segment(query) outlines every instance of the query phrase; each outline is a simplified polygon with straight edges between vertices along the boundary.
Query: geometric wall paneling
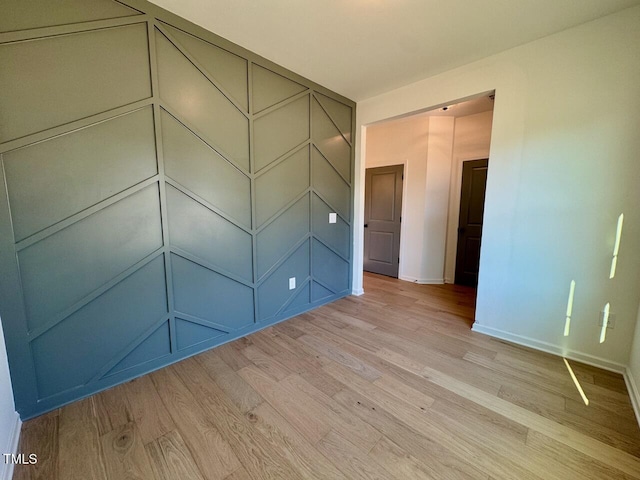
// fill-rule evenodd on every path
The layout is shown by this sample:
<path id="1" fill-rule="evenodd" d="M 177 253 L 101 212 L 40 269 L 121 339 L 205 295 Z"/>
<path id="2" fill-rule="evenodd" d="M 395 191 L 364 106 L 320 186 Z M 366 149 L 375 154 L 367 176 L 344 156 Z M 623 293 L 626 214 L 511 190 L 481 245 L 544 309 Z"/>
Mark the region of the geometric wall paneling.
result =
<path id="1" fill-rule="evenodd" d="M 28 328 L 32 330 L 42 326 L 161 247 L 162 243 L 159 197 L 157 182 L 19 251 L 18 257 L 28 319 Z"/>
<path id="2" fill-rule="evenodd" d="M 110 361 L 131 343 L 136 338 L 167 314 L 164 263 L 161 255 L 159 256 L 91 302 L 32 341 L 32 348 L 40 399 L 86 384 Z"/>
<path id="3" fill-rule="evenodd" d="M 161 99 L 176 113 L 179 120 L 192 128 L 222 155 L 235 163 L 245 171 L 249 171 L 249 119 L 199 70 L 157 28 L 155 34 L 157 54 L 159 91 Z"/>
<path id="4" fill-rule="evenodd" d="M 332 208 L 345 219 L 350 218 L 351 202 L 351 191 L 350 187 L 316 148 L 312 148 L 312 155 L 313 188 L 316 194 L 322 198 Z"/>
<path id="5" fill-rule="evenodd" d="M 118 373 L 143 364 L 171 353 L 169 325 L 168 321 L 166 321 L 141 342 L 137 344 L 133 350 L 129 353 L 113 367 L 109 370 L 105 377 Z"/>
<path id="6" fill-rule="evenodd" d="M 168 113 L 161 109 L 162 138 L 165 169 L 166 175 L 225 214 L 246 227 L 251 229 L 251 210 L 250 179 Z"/>
<path id="7" fill-rule="evenodd" d="M 349 263 L 320 242 L 314 239 L 313 244 L 313 257 L 312 259 L 314 278 L 333 291 L 337 293 L 343 291 L 349 287 L 348 281 L 349 277 Z"/>
<path id="8" fill-rule="evenodd" d="M 332 296 L 335 292 L 332 291 L 323 286 L 316 282 L 312 282 L 312 301 L 317 301 Z"/>
<path id="9" fill-rule="evenodd" d="M 212 327 L 225 331 L 237 330 L 253 323 L 254 317 L 253 292 L 251 288 L 198 264 L 172 253 L 171 259 L 175 308 L 177 316 L 188 320 L 192 317 Z"/>
<path id="10" fill-rule="evenodd" d="M 352 114 L 352 109 L 348 106 L 340 102 L 318 92 L 314 92 L 314 96 L 324 109 L 341 132 L 347 141 L 351 142 Z"/>
<path id="11" fill-rule="evenodd" d="M 0 241 L 0 308 L 16 408 L 23 420 L 247 334 L 348 294 L 352 243 L 353 102 L 276 65 L 144 0 L 0 0 Z M 330 212 L 339 214 L 335 224 L 327 223 Z M 296 277 L 296 287 L 289 290 L 289 278 Z"/>
<path id="12" fill-rule="evenodd" d="M 254 113 L 258 113 L 301 92 L 307 90 L 307 87 L 274 72 L 258 65 L 254 63 L 252 77 L 253 105 Z"/>
<path id="13" fill-rule="evenodd" d="M 0 143 L 110 110 L 151 96 L 147 29 L 144 23 L 130 25 L 0 45 L 0 83 L 2 90 L 0 97 Z"/>
<path id="14" fill-rule="evenodd" d="M 294 101 L 267 113 L 254 121 L 255 169 L 259 171 L 275 160 L 309 139 L 309 96 L 306 95 Z"/>
<path id="15" fill-rule="evenodd" d="M 258 288 L 258 302 L 259 320 L 263 321 L 278 314 L 292 297 L 296 295 L 301 288 L 305 283 L 310 273 L 309 269 L 310 265 L 309 260 L 309 241 L 306 241 L 294 252 L 263 281 Z M 289 280 L 292 276 L 296 278 L 296 288 L 292 290 L 288 290 Z"/>
<path id="16" fill-rule="evenodd" d="M 197 345 L 206 341 L 226 335 L 228 332 L 223 331 L 210 327 L 188 321 L 176 317 L 176 336 L 177 350 L 179 351 Z"/>
<path id="17" fill-rule="evenodd" d="M 256 241 L 257 247 L 257 264 L 258 280 L 292 248 L 309 233 L 310 218 L 309 213 L 309 196 L 305 195 L 293 205 L 283 212 L 272 222 L 258 233 Z"/>
<path id="18" fill-rule="evenodd" d="M 206 73 L 212 79 L 219 85 L 219 89 L 226 91 L 242 108 L 247 113 L 249 109 L 248 96 L 248 69 L 247 60 L 243 58 L 171 26 L 163 24 L 161 29 L 166 29 L 171 36 L 186 50 Z"/>
<path id="19" fill-rule="evenodd" d="M 341 254 L 344 258 L 348 258 L 350 246 L 350 233 L 349 224 L 344 221 L 341 216 L 336 215 L 336 223 L 329 223 L 329 214 L 333 212 L 329 206 L 322 200 L 318 196 L 314 194 L 312 198 L 313 228 L 313 234 L 318 238 Z"/>
<path id="20" fill-rule="evenodd" d="M 140 13 L 113 0 L 57 0 L 54 9 L 46 7 L 52 0 L 2 0 L 2 14 L 0 18 L 0 32 L 14 31 L 44 27 L 115 18 L 139 14 Z"/>
<path id="21" fill-rule="evenodd" d="M 135 111 L 57 137 L 8 152 L 3 155 L 6 179 L 16 242 L 21 240 L 41 230 L 67 218 L 157 174 L 157 168 L 153 114 L 151 105 Z"/>
<path id="22" fill-rule="evenodd" d="M 340 131 L 326 113 L 315 97 L 312 99 L 312 114 L 313 130 L 312 135 L 314 143 L 318 149 L 348 183 L 351 183 L 351 146 L 345 139 Z"/>
<path id="23" fill-rule="evenodd" d="M 255 179 L 256 203 L 256 212 L 257 226 L 259 227 L 266 221 L 302 193 L 309 188 L 309 146 L 305 145 L 287 158 L 271 167 Z"/>
<path id="24" fill-rule="evenodd" d="M 248 282 L 252 282 L 252 244 L 251 235 L 172 186 L 168 185 L 166 190 L 168 211 L 169 229 L 172 247 L 176 247 L 196 257 L 214 268 L 242 279 Z"/>
<path id="25" fill-rule="evenodd" d="M 311 282 L 307 282 L 297 290 L 300 290 L 286 306 L 284 309 L 285 314 L 290 311 L 297 311 L 311 302 L 310 293 L 311 295 Z"/>

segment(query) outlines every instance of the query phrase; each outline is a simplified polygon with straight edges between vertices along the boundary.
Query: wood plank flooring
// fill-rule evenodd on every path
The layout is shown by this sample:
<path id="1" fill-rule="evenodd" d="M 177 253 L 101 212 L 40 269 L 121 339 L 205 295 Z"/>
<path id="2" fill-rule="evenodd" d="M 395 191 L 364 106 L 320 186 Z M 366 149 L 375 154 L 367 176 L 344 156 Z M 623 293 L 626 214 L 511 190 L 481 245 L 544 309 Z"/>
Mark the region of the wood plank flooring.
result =
<path id="1" fill-rule="evenodd" d="M 38 465 L 16 467 L 13 480 L 94 480 L 325 479 L 640 479 L 640 433 L 622 376 L 575 362 L 570 363 L 590 402 L 586 407 L 561 358 L 513 345 L 470 331 L 474 310 L 474 290 L 457 286 L 422 286 L 366 273 L 364 296 L 347 298 L 24 423 L 19 451 L 38 454 Z"/>

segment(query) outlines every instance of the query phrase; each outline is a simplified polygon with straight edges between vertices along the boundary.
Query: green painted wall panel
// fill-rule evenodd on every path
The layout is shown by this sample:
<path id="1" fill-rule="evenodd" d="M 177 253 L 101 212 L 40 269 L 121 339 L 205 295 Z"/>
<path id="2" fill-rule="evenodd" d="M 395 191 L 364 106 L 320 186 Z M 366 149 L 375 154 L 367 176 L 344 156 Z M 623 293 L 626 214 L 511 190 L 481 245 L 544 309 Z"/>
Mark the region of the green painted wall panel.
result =
<path id="1" fill-rule="evenodd" d="M 37 40 L 0 44 L 0 83 L 2 90 L 0 97 L 0 143 L 64 124 L 148 98 L 151 94 L 147 31 L 145 23 L 43 38 Z"/>
<path id="2" fill-rule="evenodd" d="M 351 191 L 350 187 L 340 176 L 327 160 L 314 148 L 312 150 L 312 167 L 315 191 L 325 199 L 332 208 L 333 208 L 345 218 L 350 218 L 351 208 Z"/>
<path id="3" fill-rule="evenodd" d="M 0 32 L 16 31 L 56 25 L 63 25 L 91 21 L 122 17 L 139 14 L 138 12 L 112 0 L 58 0 L 54 9 L 50 8 L 52 0 L 2 0 L 2 15 L 0 15 Z"/>
<path id="4" fill-rule="evenodd" d="M 254 112 L 258 113 L 291 97 L 306 90 L 306 87 L 284 76 L 256 64 L 253 69 L 252 83 L 253 91 L 253 102 Z"/>
<path id="5" fill-rule="evenodd" d="M 173 27 L 163 25 L 167 30 L 205 70 L 207 74 L 211 77 L 243 107 L 244 111 L 248 113 L 248 61 L 243 58 Z"/>
<path id="6" fill-rule="evenodd" d="M 99 373 L 104 366 L 128 345 L 131 340 L 141 334 L 159 320 L 167 313 L 164 264 L 160 256 L 87 305 L 37 338 L 33 343 L 33 354 L 38 384 L 39 399 L 43 399 L 86 383 Z"/>
<path id="7" fill-rule="evenodd" d="M 340 131 L 326 114 L 315 98 L 312 100 L 312 119 L 314 127 L 313 137 L 315 145 L 323 155 L 333 166 L 347 182 L 351 182 L 351 149 L 349 144 L 343 137 Z"/>
<path id="8" fill-rule="evenodd" d="M 253 293 L 251 288 L 195 263 L 173 254 L 171 258 L 176 311 L 185 314 L 210 322 L 212 327 L 229 332 L 253 323 Z"/>
<path id="9" fill-rule="evenodd" d="M 105 377 L 134 368 L 155 359 L 163 357 L 171 353 L 169 322 L 165 322 L 128 354 L 111 369 L 107 373 Z"/>
<path id="10" fill-rule="evenodd" d="M 148 107 L 39 143 L 12 151 L 4 155 L 4 164 L 15 235 L 18 241 L 67 218 L 157 174 L 155 138 L 152 106 Z"/>
<path id="11" fill-rule="evenodd" d="M 351 279 L 353 147 L 350 142 L 353 127 L 354 103 L 143 0 L 64 0 L 21 2 L 11 1 L 12 13 L 0 19 L 0 40 L 0 80 L 0 307 L 17 409 L 23 420 L 249 333 L 347 294 Z M 341 214 L 336 224 L 327 223 L 330 210 Z M 296 277 L 296 288 L 289 289 L 289 278 Z"/>
<path id="12" fill-rule="evenodd" d="M 329 223 L 329 214 L 335 212 L 323 201 L 316 195 L 313 195 L 312 204 L 313 226 L 313 232 L 315 236 L 334 249 L 345 258 L 348 258 L 350 245 L 350 231 L 349 224 L 343 220 L 340 216 L 336 216 L 336 223 Z"/>
<path id="13" fill-rule="evenodd" d="M 54 317 L 60 314 L 162 246 L 158 186 L 154 184 L 69 226 L 22 250 L 18 254 L 29 328 L 33 330 L 44 325 Z"/>
<path id="14" fill-rule="evenodd" d="M 264 173 L 256 179 L 256 209 L 257 225 L 261 225 L 308 188 L 310 183 L 309 170 L 309 148 L 305 146 L 274 167 Z"/>
<path id="15" fill-rule="evenodd" d="M 250 282 L 252 278 L 252 242 L 251 235 L 171 186 L 167 186 L 167 199 L 170 237 L 173 245 L 201 259 L 214 266 L 243 278 Z"/>
<path id="16" fill-rule="evenodd" d="M 273 272 L 269 276 L 258 288 L 259 316 L 259 321 L 264 321 L 276 316 L 279 311 L 286 307 L 287 301 L 293 297 L 304 287 L 304 282 L 310 274 L 309 251 L 309 242 L 307 241 L 294 252 Z M 293 290 L 289 290 L 288 284 L 291 277 L 296 277 L 296 288 Z"/>
<path id="17" fill-rule="evenodd" d="M 251 204 L 250 179 L 206 144 L 170 115 L 162 110 L 162 137 L 166 175 L 231 217 L 250 229 L 251 226 Z M 209 173 L 216 172 L 215 176 Z"/>
<path id="18" fill-rule="evenodd" d="M 176 318 L 176 345 L 178 351 L 185 349 L 216 338 L 224 336 L 226 332 L 199 324 Z"/>
<path id="19" fill-rule="evenodd" d="M 318 92 L 314 92 L 315 97 L 345 138 L 350 142 L 353 140 L 351 135 L 353 116 L 351 107 Z"/>
<path id="20" fill-rule="evenodd" d="M 307 194 L 280 215 L 257 235 L 257 260 L 258 278 L 261 278 L 279 260 L 292 248 L 309 233 L 310 218 L 309 211 L 309 198 Z"/>
<path id="21" fill-rule="evenodd" d="M 206 140 L 223 155 L 245 170 L 249 171 L 249 123 L 247 118 L 187 59 L 166 37 L 156 30 L 156 44 L 158 59 L 158 79 L 161 98 L 186 121 L 204 135 Z"/>
<path id="22" fill-rule="evenodd" d="M 348 275 L 349 263 L 337 255 L 321 243 L 314 239 L 313 244 L 313 256 L 312 260 L 315 277 L 335 293 L 339 293 L 349 288 Z"/>
<path id="23" fill-rule="evenodd" d="M 309 98 L 306 96 L 271 112 L 254 121 L 255 167 L 258 171 L 303 142 L 309 139 Z"/>
<path id="24" fill-rule="evenodd" d="M 298 292 L 290 303 L 285 307 L 285 312 L 294 311 L 308 306 L 311 302 L 310 297 L 311 291 L 310 282 L 303 285 L 305 286 L 300 287 Z"/>

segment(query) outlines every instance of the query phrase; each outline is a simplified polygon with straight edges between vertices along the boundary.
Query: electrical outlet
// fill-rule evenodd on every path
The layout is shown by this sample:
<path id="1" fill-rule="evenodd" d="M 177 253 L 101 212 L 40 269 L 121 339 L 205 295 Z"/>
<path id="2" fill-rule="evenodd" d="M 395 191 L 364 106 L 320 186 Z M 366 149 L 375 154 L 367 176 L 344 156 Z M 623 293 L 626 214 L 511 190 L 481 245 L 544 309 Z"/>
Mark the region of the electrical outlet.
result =
<path id="1" fill-rule="evenodd" d="M 295 277 L 291 277 L 290 279 L 289 277 L 289 290 L 292 290 L 296 288 L 296 279 Z"/>
<path id="2" fill-rule="evenodd" d="M 616 314 L 610 312 L 608 317 L 607 328 L 610 329 L 614 329 L 615 326 Z M 602 310 L 599 315 L 598 322 L 598 326 L 601 327 L 603 326 L 604 317 L 604 313 Z"/>
<path id="3" fill-rule="evenodd" d="M 337 214 L 332 212 L 333 213 L 329 213 L 329 223 L 331 224 L 335 224 L 337 221 Z"/>

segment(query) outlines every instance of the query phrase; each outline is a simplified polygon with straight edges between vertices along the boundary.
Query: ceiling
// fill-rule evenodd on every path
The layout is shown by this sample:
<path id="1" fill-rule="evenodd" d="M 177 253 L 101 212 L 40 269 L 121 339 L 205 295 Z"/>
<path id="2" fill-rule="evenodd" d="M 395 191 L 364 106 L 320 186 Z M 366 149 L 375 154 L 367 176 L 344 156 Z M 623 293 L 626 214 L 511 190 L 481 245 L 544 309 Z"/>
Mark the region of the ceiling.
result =
<path id="1" fill-rule="evenodd" d="M 417 115 L 432 116 L 462 117 L 493 110 L 494 102 L 492 98 L 488 95 L 484 95 L 467 101 L 448 105 L 443 108 L 439 108 L 427 111 Z"/>
<path id="2" fill-rule="evenodd" d="M 454 117 L 458 118 L 481 113 L 493 110 L 494 105 L 493 94 L 484 94 L 462 102 L 449 104 L 445 107 L 440 107 L 418 112 L 413 112 L 409 114 L 387 119 L 374 123 L 373 125 L 388 124 L 392 123 L 410 121 L 425 117 Z"/>
<path id="3" fill-rule="evenodd" d="M 339 0 L 152 0 L 156 4 L 289 69 L 352 99 L 358 101 L 410 83 L 623 9 L 640 4 L 639 0 Z"/>

